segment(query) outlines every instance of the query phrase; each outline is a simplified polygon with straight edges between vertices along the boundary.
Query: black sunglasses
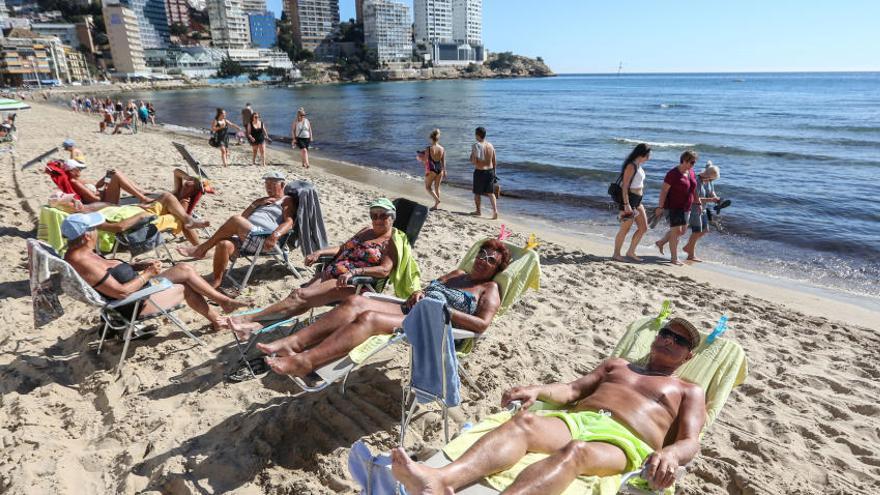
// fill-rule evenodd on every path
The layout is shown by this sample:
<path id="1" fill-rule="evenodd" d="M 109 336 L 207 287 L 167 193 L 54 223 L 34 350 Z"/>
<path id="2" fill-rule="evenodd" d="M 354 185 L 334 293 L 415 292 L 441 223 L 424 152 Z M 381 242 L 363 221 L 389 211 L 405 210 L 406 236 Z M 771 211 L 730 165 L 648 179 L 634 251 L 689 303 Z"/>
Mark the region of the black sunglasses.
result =
<path id="1" fill-rule="evenodd" d="M 371 220 L 383 220 L 391 216 L 387 213 L 370 213 L 370 216 Z"/>
<path id="2" fill-rule="evenodd" d="M 676 345 L 683 347 L 687 347 L 689 349 L 693 348 L 692 342 L 687 338 L 674 332 L 668 327 L 664 327 L 659 330 L 658 336 L 665 338 L 672 339 Z"/>

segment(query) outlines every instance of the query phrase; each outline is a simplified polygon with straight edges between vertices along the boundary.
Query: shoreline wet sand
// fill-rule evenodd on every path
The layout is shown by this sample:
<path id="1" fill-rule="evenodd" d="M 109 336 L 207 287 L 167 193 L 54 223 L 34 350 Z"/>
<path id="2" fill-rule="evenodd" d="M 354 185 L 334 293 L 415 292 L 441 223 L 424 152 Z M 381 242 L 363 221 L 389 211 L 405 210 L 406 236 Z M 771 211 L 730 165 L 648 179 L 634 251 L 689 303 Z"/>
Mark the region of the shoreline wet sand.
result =
<path id="1" fill-rule="evenodd" d="M 134 343 L 121 379 L 111 375 L 122 345 L 112 341 L 99 357 L 88 344 L 96 341 L 97 312 L 65 298 L 66 317 L 38 330 L 33 329 L 24 239 L 34 233 L 35 218 L 21 206 L 37 211 L 54 187 L 39 167 L 15 171 L 6 156 L 2 206 L 3 237 L 0 312 L 3 329 L 0 338 L 0 438 L 3 448 L 0 483 L 5 493 L 142 493 L 354 493 L 346 466 L 349 445 L 362 437 L 376 450 L 394 447 L 400 410 L 400 381 L 407 355 L 392 351 L 351 377 L 345 397 L 334 386 L 318 394 L 304 395 L 287 379 L 273 375 L 240 384 L 223 383 L 224 361 L 235 357 L 230 333 L 212 333 L 192 311 L 183 310 L 184 321 L 209 343 L 207 349 L 193 348 L 188 340 L 165 324 L 156 338 Z M 740 280 L 707 268 L 620 264 L 607 261 L 611 245 L 571 237 L 529 217 L 503 218 L 517 244 L 536 231 L 543 268 L 541 291 L 527 294 L 508 314 L 498 318 L 466 366 L 489 397 L 480 401 L 465 387 L 463 405 L 452 412 L 452 430 L 497 410 L 502 390 L 517 384 L 570 380 L 593 367 L 608 354 L 631 320 L 656 313 L 664 299 L 671 299 L 676 312 L 708 330 L 723 313 L 730 317 L 729 337 L 741 342 L 748 355 L 751 374 L 745 385 L 733 392 L 718 421 L 703 438 L 702 451 L 681 486 L 686 493 L 867 493 L 880 482 L 880 457 L 869 448 L 878 441 L 876 383 L 880 378 L 878 316 L 871 308 L 794 291 L 760 280 Z M 149 189 L 170 188 L 172 167 L 183 164 L 170 142 L 183 141 L 208 168 L 219 194 L 206 196 L 198 209 L 216 226 L 261 194 L 260 167 L 219 167 L 219 153 L 203 139 L 149 129 L 135 136 L 97 134 L 97 120 L 42 103 L 19 115 L 18 164 L 72 137 L 87 155 L 86 177 L 98 178 L 105 168 L 118 168 Z M 313 182 L 319 191 L 331 242 L 342 241 L 367 222 L 367 200 L 381 194 L 429 202 L 420 181 L 314 158 L 312 169 L 303 172 L 294 153 L 271 149 L 270 167 Z M 464 216 L 471 206 L 467 193 L 446 194 L 446 211 L 430 214 L 414 251 L 426 281 L 448 270 L 476 239 L 496 235 L 501 223 Z M 247 295 L 263 306 L 285 295 L 300 282 L 268 263 L 259 267 Z M 438 412 L 427 412 L 414 423 L 410 446 L 423 453 L 443 445 Z M 232 163 L 250 163 L 250 147 L 232 147 Z M 209 260 L 195 263 L 199 273 L 210 273 Z"/>

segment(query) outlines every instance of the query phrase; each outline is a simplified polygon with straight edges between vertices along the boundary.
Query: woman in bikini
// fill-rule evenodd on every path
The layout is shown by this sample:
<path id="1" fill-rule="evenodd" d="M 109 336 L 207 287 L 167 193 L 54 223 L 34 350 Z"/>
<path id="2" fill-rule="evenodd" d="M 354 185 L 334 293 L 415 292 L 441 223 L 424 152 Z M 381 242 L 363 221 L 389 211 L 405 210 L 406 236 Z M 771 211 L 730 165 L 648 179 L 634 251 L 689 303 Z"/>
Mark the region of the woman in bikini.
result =
<path id="1" fill-rule="evenodd" d="M 379 198 L 370 205 L 371 226 L 360 231 L 350 239 L 340 246 L 328 248 L 312 253 L 306 257 L 305 264 L 311 267 L 321 256 L 334 255 L 333 261 L 326 265 L 322 271 L 300 288 L 294 290 L 284 299 L 256 313 L 229 317 L 226 321 L 240 339 L 248 339 L 253 331 L 261 329 L 264 321 L 271 322 L 300 315 L 312 308 L 340 301 L 355 293 L 356 288 L 348 283 L 352 276 L 366 276 L 378 278 L 388 278 L 394 266 L 396 255 L 391 239 L 396 211 L 393 203 L 388 198 Z"/>
<path id="2" fill-rule="evenodd" d="M 227 313 L 248 305 L 228 297 L 217 291 L 188 264 L 180 263 L 162 272 L 160 260 L 149 260 L 132 264 L 103 258 L 95 252 L 97 237 L 96 227 L 106 221 L 100 213 L 70 215 L 62 224 L 62 233 L 69 243 L 65 258 L 81 277 L 101 294 L 112 301 L 123 299 L 147 286 L 153 277 L 163 277 L 175 284 L 172 288 L 152 295 L 149 300 L 139 308 L 138 316 L 134 314 L 134 304 L 126 305 L 116 309 L 126 317 L 144 316 L 159 312 L 159 307 L 170 308 L 185 300 L 189 307 L 209 320 L 215 329 L 219 328 L 220 315 L 208 305 L 206 298 L 214 301 Z"/>
<path id="3" fill-rule="evenodd" d="M 404 304 L 376 300 L 361 296 L 349 296 L 343 303 L 327 313 L 313 324 L 288 337 L 266 344 L 257 344 L 258 348 L 267 355 L 266 362 L 277 373 L 304 377 L 315 369 L 342 357 L 373 335 L 388 334 L 401 325 L 406 314 L 417 302 L 426 297 L 443 301 L 450 310 L 452 322 L 457 328 L 482 333 L 488 328 L 500 306 L 501 300 L 500 288 L 493 278 L 507 267 L 510 261 L 510 252 L 500 241 L 490 240 L 483 243 L 470 273 L 457 269 L 433 281 L 424 290 L 414 292 Z"/>
<path id="4" fill-rule="evenodd" d="M 256 160 L 258 153 L 261 158 L 261 166 L 266 167 L 265 149 L 268 131 L 260 117 L 259 113 L 252 113 L 251 120 L 247 126 L 246 134 L 252 146 L 253 153 L 252 160 L 252 165 L 256 165 Z"/>
<path id="5" fill-rule="evenodd" d="M 217 108 L 215 118 L 212 122 L 211 127 L 212 136 L 214 141 L 219 148 L 221 153 L 221 160 L 224 167 L 228 166 L 229 127 L 231 127 L 241 132 L 241 128 L 227 119 L 225 110 L 221 108 Z"/>
<path id="6" fill-rule="evenodd" d="M 446 169 L 445 150 L 439 143 L 441 131 L 438 129 L 434 129 L 429 136 L 432 144 L 425 151 L 425 164 L 426 170 L 425 183 L 425 187 L 429 194 L 434 199 L 435 203 L 431 211 L 437 210 L 441 201 L 440 198 L 440 185 L 447 175 Z"/>

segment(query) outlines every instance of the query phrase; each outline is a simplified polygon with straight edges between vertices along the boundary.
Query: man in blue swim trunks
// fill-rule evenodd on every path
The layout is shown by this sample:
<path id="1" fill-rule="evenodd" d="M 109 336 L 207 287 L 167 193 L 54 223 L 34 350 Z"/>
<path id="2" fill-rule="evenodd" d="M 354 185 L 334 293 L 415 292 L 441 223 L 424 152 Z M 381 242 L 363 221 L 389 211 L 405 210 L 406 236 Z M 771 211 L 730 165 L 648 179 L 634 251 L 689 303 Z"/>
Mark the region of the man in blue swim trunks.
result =
<path id="1" fill-rule="evenodd" d="M 605 361 L 589 374 L 569 383 L 516 387 L 504 393 L 501 404 L 506 405 L 515 400 L 522 401 L 524 410 L 503 425 L 485 435 L 456 461 L 440 469 L 431 468 L 412 461 L 401 448 L 392 452 L 392 472 L 411 494 L 445 494 L 478 481 L 484 477 L 511 467 L 529 452 L 547 453 L 549 457 L 526 468 L 504 494 L 559 494 L 579 475 L 608 476 L 646 467 L 646 479 L 653 490 L 673 485 L 677 468 L 690 462 L 699 451 L 699 435 L 705 420 L 705 397 L 701 388 L 672 376 L 673 372 L 693 356 L 692 351 L 700 342 L 700 334 L 691 323 L 681 318 L 673 318 L 661 329 L 652 345 L 647 366 L 640 366 L 615 357 Z M 537 400 L 559 404 L 572 404 L 566 410 L 533 412 L 524 411 Z"/>

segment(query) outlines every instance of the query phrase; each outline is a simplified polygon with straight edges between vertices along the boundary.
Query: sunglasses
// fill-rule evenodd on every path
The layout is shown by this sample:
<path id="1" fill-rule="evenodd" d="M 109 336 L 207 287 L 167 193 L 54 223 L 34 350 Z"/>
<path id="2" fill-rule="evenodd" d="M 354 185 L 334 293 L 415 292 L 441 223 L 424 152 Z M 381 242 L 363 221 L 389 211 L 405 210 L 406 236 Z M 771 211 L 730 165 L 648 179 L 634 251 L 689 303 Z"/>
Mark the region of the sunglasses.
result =
<path id="1" fill-rule="evenodd" d="M 499 257 L 491 254 L 490 255 L 491 251 L 485 250 L 480 250 L 477 256 L 477 258 L 485 261 L 490 264 L 495 265 L 500 261 Z"/>
<path id="2" fill-rule="evenodd" d="M 371 211 L 370 216 L 371 220 L 382 220 L 387 219 L 390 215 L 387 213 L 372 213 Z"/>
<path id="3" fill-rule="evenodd" d="M 687 338 L 674 332 L 668 327 L 664 327 L 659 330 L 658 336 L 663 338 L 670 339 L 677 345 L 682 347 L 686 347 L 689 349 L 693 348 L 691 341 Z"/>

